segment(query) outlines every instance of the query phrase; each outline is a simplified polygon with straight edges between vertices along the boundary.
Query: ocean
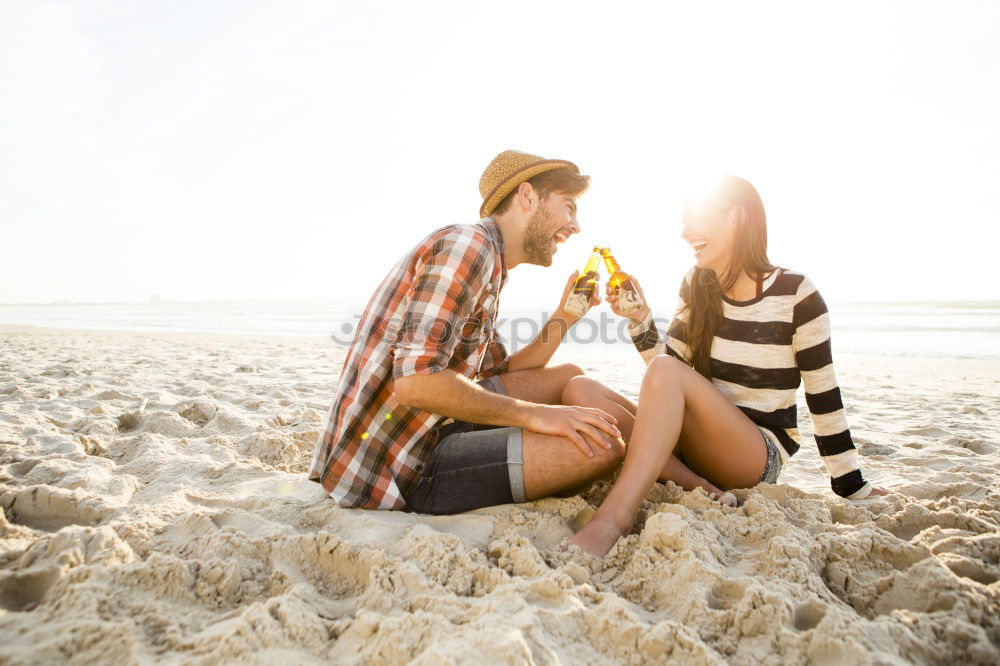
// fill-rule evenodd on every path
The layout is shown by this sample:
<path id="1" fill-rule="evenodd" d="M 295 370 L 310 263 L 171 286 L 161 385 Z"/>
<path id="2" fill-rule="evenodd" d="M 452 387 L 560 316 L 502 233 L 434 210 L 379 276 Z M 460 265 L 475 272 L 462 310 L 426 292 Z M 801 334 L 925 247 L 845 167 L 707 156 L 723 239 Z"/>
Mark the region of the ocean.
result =
<path id="1" fill-rule="evenodd" d="M 195 302 L 0 304 L 0 325 L 15 325 L 106 330 L 169 331 L 327 337 L 335 344 L 349 345 L 363 306 L 340 301 L 290 300 L 286 301 L 219 301 Z M 849 303 L 830 304 L 834 352 L 906 356 L 985 359 L 1000 359 L 1000 301 Z M 596 345 L 602 348 L 601 358 L 617 357 L 631 348 L 621 320 L 602 307 L 577 324 L 565 341 L 566 352 L 575 357 L 594 355 Z M 541 312 L 502 312 L 497 327 L 513 352 L 533 338 L 546 315 Z"/>

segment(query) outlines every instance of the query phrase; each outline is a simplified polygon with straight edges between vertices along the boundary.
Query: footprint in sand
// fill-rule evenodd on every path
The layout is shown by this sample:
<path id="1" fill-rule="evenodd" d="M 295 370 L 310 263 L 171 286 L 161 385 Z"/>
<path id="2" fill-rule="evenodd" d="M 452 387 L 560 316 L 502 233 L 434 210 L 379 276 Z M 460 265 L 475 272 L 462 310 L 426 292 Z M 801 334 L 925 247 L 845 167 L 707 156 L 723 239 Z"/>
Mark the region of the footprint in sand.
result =
<path id="1" fill-rule="evenodd" d="M 53 567 L 39 570 L 24 572 L 0 572 L 0 608 L 10 611 L 31 611 L 43 600 L 51 587 L 60 576 L 59 570 Z"/>
<path id="2" fill-rule="evenodd" d="M 960 440 L 961 446 L 980 455 L 984 455 L 992 453 L 997 450 L 995 445 L 986 442 L 978 439 L 971 440 Z"/>
<path id="3" fill-rule="evenodd" d="M 860 442 L 860 450 L 863 455 L 868 456 L 892 456 L 895 452 L 893 447 L 871 442 Z"/>
<path id="4" fill-rule="evenodd" d="M 172 410 L 178 413 L 184 418 L 198 426 L 203 427 L 210 422 L 217 412 L 217 407 L 211 401 L 200 399 L 196 399 L 179 403 L 173 406 Z"/>
<path id="5" fill-rule="evenodd" d="M 110 389 L 101 392 L 95 395 L 89 396 L 91 399 L 98 400 L 118 400 L 133 401 L 137 400 L 136 396 L 123 393 L 115 389 Z"/>
<path id="6" fill-rule="evenodd" d="M 797 607 L 793 616 L 793 625 L 796 630 L 801 631 L 808 631 L 816 627 L 822 620 L 825 616 L 827 611 L 827 606 L 819 600 L 815 599 Z"/>
<path id="7" fill-rule="evenodd" d="M 1000 579 L 996 567 L 990 567 L 985 564 L 954 553 L 943 553 L 937 557 L 943 563 L 956 575 L 976 582 L 982 585 L 988 586 Z"/>
<path id="8" fill-rule="evenodd" d="M 905 507 L 903 511 L 892 515 L 882 515 L 875 522 L 876 526 L 892 534 L 899 539 L 906 541 L 911 541 L 919 534 L 925 530 L 935 526 L 945 530 L 955 530 L 967 532 L 973 535 L 988 534 L 995 530 L 995 526 L 983 519 L 973 515 L 952 511 L 934 511 L 918 504 L 912 504 Z"/>
<path id="9" fill-rule="evenodd" d="M 735 580 L 723 580 L 714 584 L 708 592 L 706 596 L 706 603 L 709 608 L 715 610 L 726 610 L 733 607 L 743 597 L 746 588 L 746 584 Z"/>
<path id="10" fill-rule="evenodd" d="M 929 437 L 950 437 L 951 433 L 937 426 L 922 426 L 920 427 L 903 430 L 898 434 L 905 435 L 911 435 Z"/>
<path id="11" fill-rule="evenodd" d="M 44 531 L 55 531 L 65 526 L 75 524 L 91 526 L 96 525 L 108 519 L 116 514 L 116 510 L 101 498 L 90 495 L 78 489 L 72 490 L 44 485 L 37 485 L 5 491 L 0 496 L 0 504 L 9 519 L 13 522 Z"/>

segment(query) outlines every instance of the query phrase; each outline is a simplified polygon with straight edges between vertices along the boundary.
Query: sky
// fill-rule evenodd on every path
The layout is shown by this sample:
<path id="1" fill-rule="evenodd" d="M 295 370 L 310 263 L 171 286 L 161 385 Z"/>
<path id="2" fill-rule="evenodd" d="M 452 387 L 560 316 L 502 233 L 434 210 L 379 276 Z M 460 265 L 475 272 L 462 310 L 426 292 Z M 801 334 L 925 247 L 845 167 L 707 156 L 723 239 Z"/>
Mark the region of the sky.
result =
<path id="1" fill-rule="evenodd" d="M 509 148 L 572 161 L 593 177 L 591 191 L 579 200 L 581 233 L 560 248 L 552 267 L 517 266 L 501 300 L 510 309 L 554 308 L 568 274 L 582 266 L 593 244 L 610 245 L 625 270 L 638 276 L 651 303 L 674 305 L 678 284 L 694 259 L 681 238 L 680 197 L 691 182 L 706 173 L 731 172 L 755 183 L 766 205 L 772 262 L 808 274 L 830 302 L 1000 299 L 996 269 L 1000 214 L 1000 2 L 484 2 L 94 1 L 0 0 L 0 303 L 129 301 L 247 299 L 333 299 L 362 304 L 395 261 L 437 226 L 477 221 L 479 175 L 496 153 Z"/>

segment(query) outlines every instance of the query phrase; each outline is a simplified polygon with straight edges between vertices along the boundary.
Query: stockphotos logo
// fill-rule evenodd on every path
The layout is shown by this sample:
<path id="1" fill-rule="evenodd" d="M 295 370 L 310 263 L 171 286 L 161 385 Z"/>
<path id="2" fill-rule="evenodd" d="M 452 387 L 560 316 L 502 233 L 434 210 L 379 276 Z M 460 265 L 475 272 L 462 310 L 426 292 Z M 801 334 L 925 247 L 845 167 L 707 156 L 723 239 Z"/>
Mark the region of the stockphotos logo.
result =
<path id="1" fill-rule="evenodd" d="M 367 338 L 373 336 L 396 341 L 400 344 L 412 345 L 457 346 L 464 344 L 476 344 L 499 329 L 508 332 L 504 339 L 514 351 L 542 336 L 539 341 L 549 342 L 554 336 L 572 343 L 585 344 L 599 343 L 603 344 L 630 343 L 632 338 L 628 331 L 629 320 L 602 312 L 595 317 L 584 317 L 569 327 L 560 319 L 558 325 L 545 327 L 550 318 L 549 313 L 542 313 L 537 317 L 518 317 L 494 321 L 488 318 L 471 317 L 454 319 L 442 318 L 427 319 L 403 315 L 386 318 L 371 316 L 366 319 L 360 314 L 353 315 L 351 320 L 343 322 L 329 337 L 339 346 L 350 346 L 360 334 Z M 666 330 L 670 320 L 654 318 L 653 323 L 659 330 Z"/>

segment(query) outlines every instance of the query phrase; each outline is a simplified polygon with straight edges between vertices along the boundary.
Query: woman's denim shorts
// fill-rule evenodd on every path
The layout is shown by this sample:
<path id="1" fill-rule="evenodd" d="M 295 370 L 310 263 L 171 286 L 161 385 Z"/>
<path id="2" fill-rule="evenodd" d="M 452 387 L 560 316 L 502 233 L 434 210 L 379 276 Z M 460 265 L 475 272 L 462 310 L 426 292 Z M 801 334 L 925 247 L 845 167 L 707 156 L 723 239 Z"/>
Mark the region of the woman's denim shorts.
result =
<path id="1" fill-rule="evenodd" d="M 767 460 L 765 466 L 758 483 L 763 483 L 776 484 L 781 468 L 782 463 L 779 451 L 776 445 L 763 433 L 762 433 L 767 449 Z"/>

